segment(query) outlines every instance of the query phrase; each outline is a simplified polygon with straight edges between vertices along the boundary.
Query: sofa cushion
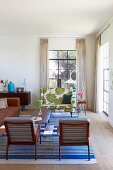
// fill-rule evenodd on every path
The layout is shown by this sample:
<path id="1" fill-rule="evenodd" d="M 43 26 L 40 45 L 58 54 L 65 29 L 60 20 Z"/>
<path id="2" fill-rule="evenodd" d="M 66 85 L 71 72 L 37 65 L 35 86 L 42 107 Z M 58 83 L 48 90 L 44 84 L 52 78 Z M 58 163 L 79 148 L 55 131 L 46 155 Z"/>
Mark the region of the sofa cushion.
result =
<path id="1" fill-rule="evenodd" d="M 71 104 L 71 99 L 72 95 L 70 94 L 64 94 L 63 97 L 62 104 Z"/>
<path id="2" fill-rule="evenodd" d="M 1 98 L 0 101 L 0 109 L 3 109 L 7 107 L 7 98 Z"/>

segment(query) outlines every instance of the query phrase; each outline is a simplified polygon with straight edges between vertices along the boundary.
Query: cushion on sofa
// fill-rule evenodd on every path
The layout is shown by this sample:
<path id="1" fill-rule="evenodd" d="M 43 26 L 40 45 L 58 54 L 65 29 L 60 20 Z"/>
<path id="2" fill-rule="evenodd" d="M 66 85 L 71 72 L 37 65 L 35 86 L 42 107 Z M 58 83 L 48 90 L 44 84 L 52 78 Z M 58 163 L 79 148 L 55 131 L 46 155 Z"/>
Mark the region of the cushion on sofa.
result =
<path id="1" fill-rule="evenodd" d="M 70 94 L 64 94 L 63 97 L 62 104 L 71 104 L 71 99 L 72 95 Z"/>
<path id="2" fill-rule="evenodd" d="M 7 98 L 6 97 L 8 106 L 5 108 L 0 109 L 0 126 L 2 126 L 4 122 L 4 119 L 7 117 L 14 116 L 12 117 L 19 116 L 20 112 L 20 99 L 18 98 Z M 2 98 L 0 98 L 0 99 L 4 99 Z"/>
<path id="3" fill-rule="evenodd" d="M 7 98 L 1 98 L 0 101 L 0 109 L 4 109 L 4 108 L 8 107 L 7 102 Z"/>
<path id="4" fill-rule="evenodd" d="M 3 120 L 7 117 L 13 116 L 17 116 L 18 118 L 19 114 L 19 108 L 14 106 L 10 107 L 5 108 L 7 109 L 0 109 L 0 126 L 3 125 Z"/>

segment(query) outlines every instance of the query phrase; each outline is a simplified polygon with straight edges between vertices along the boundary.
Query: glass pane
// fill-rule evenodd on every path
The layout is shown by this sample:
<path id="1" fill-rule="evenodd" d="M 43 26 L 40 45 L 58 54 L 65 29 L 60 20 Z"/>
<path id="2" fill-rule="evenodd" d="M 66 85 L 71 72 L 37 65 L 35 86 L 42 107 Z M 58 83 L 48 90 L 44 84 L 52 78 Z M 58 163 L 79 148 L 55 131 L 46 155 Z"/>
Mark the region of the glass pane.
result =
<path id="1" fill-rule="evenodd" d="M 104 101 L 106 101 L 106 92 L 104 92 Z"/>
<path id="2" fill-rule="evenodd" d="M 107 81 L 106 84 L 106 89 L 109 93 L 109 81 Z"/>
<path id="3" fill-rule="evenodd" d="M 106 47 L 104 47 L 103 50 L 103 56 L 105 59 L 106 55 Z"/>
<path id="4" fill-rule="evenodd" d="M 109 70 L 104 70 L 104 80 L 109 80 Z"/>
<path id="5" fill-rule="evenodd" d="M 60 79 L 64 79 L 65 81 L 68 80 L 69 76 L 69 71 L 67 70 L 59 70 L 59 77 Z"/>
<path id="6" fill-rule="evenodd" d="M 68 65 L 67 64 L 67 60 L 59 60 L 59 69 L 63 69 L 61 70 L 66 69 L 67 69 Z"/>
<path id="7" fill-rule="evenodd" d="M 72 69 L 76 70 L 76 60 L 68 60 L 68 69 Z"/>
<path id="8" fill-rule="evenodd" d="M 108 115 L 108 103 L 104 102 L 103 105 L 104 103 L 103 107 L 103 111 L 107 113 Z"/>
<path id="9" fill-rule="evenodd" d="M 109 68 L 109 62 L 108 57 L 103 59 L 105 60 L 103 61 L 104 63 L 104 68 Z"/>
<path id="10" fill-rule="evenodd" d="M 76 71 L 74 70 L 70 70 L 71 72 L 71 78 L 74 80 L 76 80 Z"/>
<path id="11" fill-rule="evenodd" d="M 107 112 L 106 111 L 107 107 L 106 108 L 106 103 L 104 101 L 104 106 L 103 111 Z"/>
<path id="12" fill-rule="evenodd" d="M 57 51 L 49 51 L 49 59 L 57 59 Z"/>
<path id="13" fill-rule="evenodd" d="M 58 69 L 58 61 L 56 60 L 49 60 L 49 69 Z"/>
<path id="14" fill-rule="evenodd" d="M 58 76 L 58 70 L 49 70 L 49 78 L 56 78 L 57 80 Z"/>
<path id="15" fill-rule="evenodd" d="M 106 50 L 106 56 L 109 57 L 109 47 L 107 45 Z"/>
<path id="16" fill-rule="evenodd" d="M 108 103 L 109 101 L 109 96 L 108 92 L 105 92 L 104 90 L 104 101 Z"/>
<path id="17" fill-rule="evenodd" d="M 108 115 L 108 104 L 106 104 L 106 112 Z"/>
<path id="18" fill-rule="evenodd" d="M 109 60 L 107 56 L 106 61 L 106 68 L 109 68 Z"/>
<path id="19" fill-rule="evenodd" d="M 68 58 L 71 59 L 76 59 L 76 51 L 68 51 Z"/>
<path id="20" fill-rule="evenodd" d="M 49 79 L 49 87 L 53 88 L 56 87 L 57 87 L 57 79 Z"/>
<path id="21" fill-rule="evenodd" d="M 103 69 L 104 67 L 103 74 L 103 86 L 104 84 L 103 98 L 104 102 L 103 103 L 103 107 L 104 111 L 108 114 L 108 110 L 109 96 L 109 46 L 107 43 L 103 48 L 103 54 L 102 52 L 103 58 Z"/>
<path id="22" fill-rule="evenodd" d="M 108 102 L 108 94 L 106 92 L 106 100 L 104 101 Z"/>
<path id="23" fill-rule="evenodd" d="M 106 68 L 106 58 L 104 58 L 103 62 L 104 60 L 104 68 Z"/>
<path id="24" fill-rule="evenodd" d="M 105 80 L 104 82 L 104 90 L 108 91 L 107 90 L 107 85 Z"/>
<path id="25" fill-rule="evenodd" d="M 109 92 L 109 81 L 104 81 L 104 90 L 108 92 Z"/>
<path id="26" fill-rule="evenodd" d="M 61 87 L 65 87 L 63 88 L 67 87 L 67 86 L 64 79 L 61 79 Z"/>
<path id="27" fill-rule="evenodd" d="M 67 51 L 58 51 L 58 55 L 59 59 L 67 59 Z"/>
<path id="28" fill-rule="evenodd" d="M 67 84 L 65 82 L 68 80 L 70 80 L 70 77 L 73 79 L 70 75 L 70 72 L 73 72 L 75 69 L 76 71 L 76 51 L 72 50 L 74 51 L 62 50 L 57 50 L 59 51 L 55 50 L 57 51 L 49 51 L 49 71 L 50 85 L 51 87 L 56 86 L 56 87 L 59 86 L 58 82 L 56 81 L 59 79 L 61 80 L 61 84 L 60 82 L 61 87 L 67 87 Z M 75 71 L 73 75 L 75 81 L 76 78 L 76 73 Z M 59 60 L 54 60 L 54 59 L 58 59 Z M 71 60 L 71 59 L 75 59 L 75 60 Z M 59 74 L 58 72 L 59 70 Z M 56 78 L 57 80 L 55 80 Z"/>

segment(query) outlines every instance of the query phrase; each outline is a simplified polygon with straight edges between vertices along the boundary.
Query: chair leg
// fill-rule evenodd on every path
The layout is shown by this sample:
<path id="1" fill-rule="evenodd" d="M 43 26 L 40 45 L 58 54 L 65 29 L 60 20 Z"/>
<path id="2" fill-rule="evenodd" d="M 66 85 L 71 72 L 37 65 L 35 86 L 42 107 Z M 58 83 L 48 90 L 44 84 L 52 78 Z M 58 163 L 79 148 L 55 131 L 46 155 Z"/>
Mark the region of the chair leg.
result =
<path id="1" fill-rule="evenodd" d="M 80 107 L 78 106 L 77 105 L 77 109 L 78 117 L 80 112 Z"/>
<path id="2" fill-rule="evenodd" d="M 85 107 L 85 116 L 86 114 L 86 105 Z"/>
<path id="3" fill-rule="evenodd" d="M 36 141 L 35 148 L 35 160 L 37 160 L 37 143 Z"/>
<path id="4" fill-rule="evenodd" d="M 61 157 L 60 152 L 60 143 L 59 145 L 59 162 Z"/>
<path id="5" fill-rule="evenodd" d="M 71 114 L 71 118 L 72 116 L 72 112 L 70 112 Z"/>
<path id="6" fill-rule="evenodd" d="M 88 161 L 90 161 L 90 152 L 89 143 L 88 146 Z"/>
<path id="7" fill-rule="evenodd" d="M 7 143 L 6 150 L 6 160 L 8 160 L 8 151 L 9 145 Z"/>
<path id="8" fill-rule="evenodd" d="M 40 145 L 41 143 L 41 133 L 40 135 Z"/>

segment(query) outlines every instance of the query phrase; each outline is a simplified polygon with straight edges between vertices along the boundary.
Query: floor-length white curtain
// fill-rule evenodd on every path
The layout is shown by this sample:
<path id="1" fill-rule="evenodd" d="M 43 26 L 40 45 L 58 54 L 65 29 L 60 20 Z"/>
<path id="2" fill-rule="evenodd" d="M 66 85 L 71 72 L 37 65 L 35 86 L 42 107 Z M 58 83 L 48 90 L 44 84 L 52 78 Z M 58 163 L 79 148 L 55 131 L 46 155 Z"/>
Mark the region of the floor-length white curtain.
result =
<path id="1" fill-rule="evenodd" d="M 85 99 L 87 98 L 87 94 L 86 81 L 86 43 L 84 38 L 77 38 L 76 41 L 77 58 L 77 76 L 78 74 L 77 83 L 77 91 L 80 92 L 82 91 L 84 94 Z"/>
<path id="2" fill-rule="evenodd" d="M 40 41 L 40 87 L 42 88 L 50 86 L 49 85 L 49 64 L 48 49 L 48 39 L 46 38 L 41 38 Z"/>
<path id="3" fill-rule="evenodd" d="M 102 97 L 103 99 L 102 94 L 103 93 L 102 90 L 103 90 L 102 85 L 102 74 L 103 76 L 102 69 L 102 64 L 101 49 L 101 35 L 99 35 L 96 39 L 96 55 L 95 70 L 95 89 L 94 104 L 94 112 L 100 112 L 102 109 L 102 99 L 103 101 Z"/>

